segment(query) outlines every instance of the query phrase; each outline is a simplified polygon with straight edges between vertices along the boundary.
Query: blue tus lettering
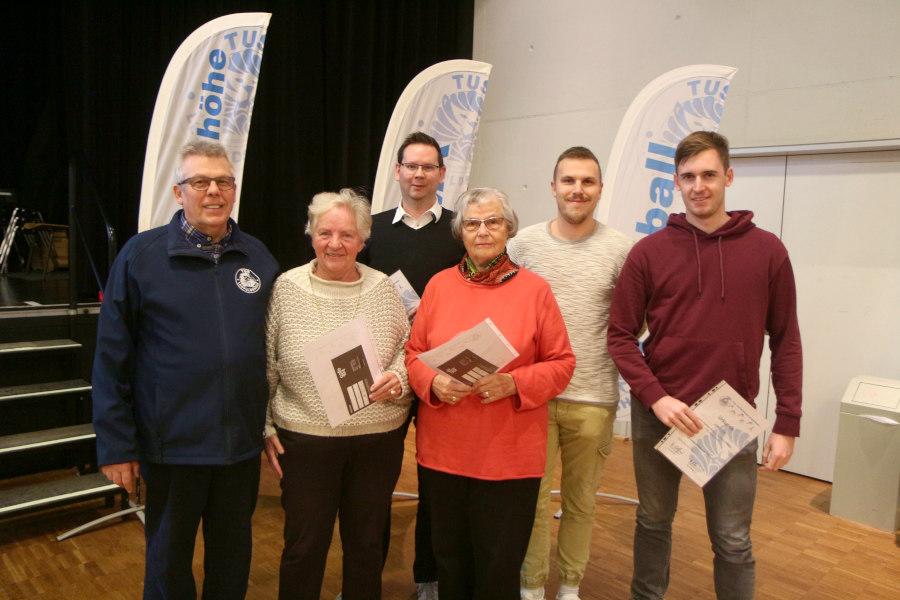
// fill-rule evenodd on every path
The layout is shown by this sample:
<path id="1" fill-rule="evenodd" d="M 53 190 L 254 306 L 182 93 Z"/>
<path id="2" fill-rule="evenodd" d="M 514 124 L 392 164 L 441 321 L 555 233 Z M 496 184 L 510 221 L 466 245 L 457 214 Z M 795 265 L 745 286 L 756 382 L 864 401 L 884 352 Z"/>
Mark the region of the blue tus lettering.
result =
<path id="1" fill-rule="evenodd" d="M 457 90 L 460 91 L 464 90 L 469 91 L 479 91 L 483 94 L 486 94 L 488 83 L 488 79 L 478 74 L 470 73 L 467 75 L 459 73 L 451 76 L 451 77 L 456 83 Z"/>

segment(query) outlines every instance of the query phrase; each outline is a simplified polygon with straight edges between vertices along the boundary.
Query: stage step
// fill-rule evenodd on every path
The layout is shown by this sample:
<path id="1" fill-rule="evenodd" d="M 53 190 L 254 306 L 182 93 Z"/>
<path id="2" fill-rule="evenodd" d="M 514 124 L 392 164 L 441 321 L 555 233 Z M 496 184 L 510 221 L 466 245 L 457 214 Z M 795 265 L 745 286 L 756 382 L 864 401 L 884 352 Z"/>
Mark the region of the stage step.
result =
<path id="1" fill-rule="evenodd" d="M 21 354 L 19 353 L 63 350 L 69 350 L 81 348 L 81 344 L 75 341 L 68 339 L 51 339 L 47 340 L 9 342 L 0 343 L 0 355 Z"/>
<path id="2" fill-rule="evenodd" d="M 90 423 L 18 434 L 0 437 L 0 455 L 8 454 L 87 440 L 93 440 L 96 436 Z"/>
<path id="3" fill-rule="evenodd" d="M 18 512 L 35 510 L 57 504 L 86 500 L 94 497 L 107 496 L 117 493 L 125 493 L 122 489 L 109 481 L 102 473 L 94 473 L 86 475 L 70 477 L 63 479 L 25 486 L 21 486 L 0 491 L 0 518 Z"/>
<path id="4" fill-rule="evenodd" d="M 70 380 L 4 387 L 0 388 L 0 402 L 30 398 L 65 394 L 89 391 L 91 390 L 91 385 L 82 379 L 74 379 Z"/>

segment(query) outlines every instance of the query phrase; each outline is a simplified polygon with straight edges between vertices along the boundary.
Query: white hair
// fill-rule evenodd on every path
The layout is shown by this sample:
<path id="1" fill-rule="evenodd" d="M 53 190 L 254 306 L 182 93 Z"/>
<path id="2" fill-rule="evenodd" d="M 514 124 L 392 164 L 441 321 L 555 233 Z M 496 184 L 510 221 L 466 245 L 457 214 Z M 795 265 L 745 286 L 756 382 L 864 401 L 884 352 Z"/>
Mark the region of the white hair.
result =
<path id="1" fill-rule="evenodd" d="M 314 196 L 308 208 L 308 220 L 304 231 L 308 236 L 315 229 L 318 218 L 334 208 L 345 207 L 354 216 L 359 234 L 365 242 L 370 237 L 372 221 L 369 202 L 364 196 L 349 188 L 344 188 L 337 192 L 320 192 Z"/>
<path id="2" fill-rule="evenodd" d="M 500 203 L 503 217 L 506 221 L 508 238 L 513 238 L 517 233 L 519 225 L 518 217 L 512 207 L 508 196 L 499 189 L 486 187 L 468 189 L 457 198 L 455 212 L 451 227 L 452 232 L 457 238 L 461 238 L 462 226 L 465 209 L 469 206 L 475 204 L 482 204 L 494 199 Z"/>

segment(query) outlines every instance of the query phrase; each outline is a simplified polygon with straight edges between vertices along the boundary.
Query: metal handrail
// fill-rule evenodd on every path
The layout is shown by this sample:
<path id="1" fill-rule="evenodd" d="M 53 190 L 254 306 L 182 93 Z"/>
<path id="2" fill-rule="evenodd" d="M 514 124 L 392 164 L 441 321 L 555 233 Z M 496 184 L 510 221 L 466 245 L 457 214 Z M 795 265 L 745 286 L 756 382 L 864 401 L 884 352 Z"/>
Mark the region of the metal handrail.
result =
<path id="1" fill-rule="evenodd" d="M 93 200 L 103 221 L 107 240 L 107 252 L 108 264 L 111 266 L 117 254 L 117 234 L 108 217 L 101 201 L 99 192 L 93 180 L 89 177 L 83 177 L 92 192 L 90 196 Z"/>
<path id="2" fill-rule="evenodd" d="M 74 240 L 76 236 L 80 238 L 99 290 L 103 290 L 105 281 L 101 281 L 100 274 L 86 238 L 81 230 L 77 214 L 79 195 L 82 187 L 87 188 L 89 192 L 83 195 L 91 200 L 96 207 L 103 222 L 106 237 L 108 268 L 112 265 L 117 253 L 117 234 L 106 213 L 97 188 L 92 179 L 71 160 L 68 168 L 69 218 L 70 235 L 69 248 L 70 255 L 69 262 L 69 306 L 74 309 L 77 303 L 77 293 L 76 284 L 78 275 L 77 271 L 76 250 L 77 246 Z"/>

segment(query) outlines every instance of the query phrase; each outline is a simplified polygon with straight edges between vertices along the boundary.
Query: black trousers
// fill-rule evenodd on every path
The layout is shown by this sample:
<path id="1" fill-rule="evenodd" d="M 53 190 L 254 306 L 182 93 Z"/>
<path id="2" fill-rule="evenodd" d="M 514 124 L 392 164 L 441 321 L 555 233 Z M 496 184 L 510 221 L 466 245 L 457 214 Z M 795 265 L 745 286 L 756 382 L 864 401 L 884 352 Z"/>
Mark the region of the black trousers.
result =
<path id="1" fill-rule="evenodd" d="M 438 577 L 437 563 L 434 555 L 432 538 L 431 519 L 427 486 L 421 485 L 422 477 L 422 467 L 417 465 L 418 481 L 420 482 L 418 490 L 419 500 L 417 505 L 416 522 L 415 526 L 413 576 L 416 583 L 423 583 L 437 581 Z"/>
<path id="2" fill-rule="evenodd" d="M 204 543 L 204 575 L 202 599 L 243 599 L 246 593 L 250 566 L 252 542 L 251 518 L 257 502 L 260 473 L 260 458 L 256 457 L 233 465 L 215 466 L 176 465 L 141 463 L 141 473 L 146 486 L 145 515 L 146 554 L 144 600 L 196 598 L 196 589 L 191 569 L 197 530 L 201 520 Z"/>
<path id="3" fill-rule="evenodd" d="M 519 600 L 519 588 L 520 568 L 527 550 L 533 523 L 540 478 L 489 481 L 454 475 L 422 467 L 420 487 L 424 484 L 429 499 L 434 551 L 438 569 L 438 579 L 441 600 Z"/>
<path id="4" fill-rule="evenodd" d="M 390 510 L 390 497 L 399 476 L 403 454 L 403 427 L 384 433 L 345 437 L 329 437 L 306 435 L 279 429 L 278 434 L 285 451 L 280 460 L 284 475 L 281 481 L 283 507 L 285 511 L 284 541 L 285 545 L 281 560 L 279 599 L 319 600 L 321 587 L 336 515 L 339 519 L 343 558 L 342 596 L 344 600 L 377 600 L 381 598 L 381 576 L 383 565 L 383 536 Z"/>

